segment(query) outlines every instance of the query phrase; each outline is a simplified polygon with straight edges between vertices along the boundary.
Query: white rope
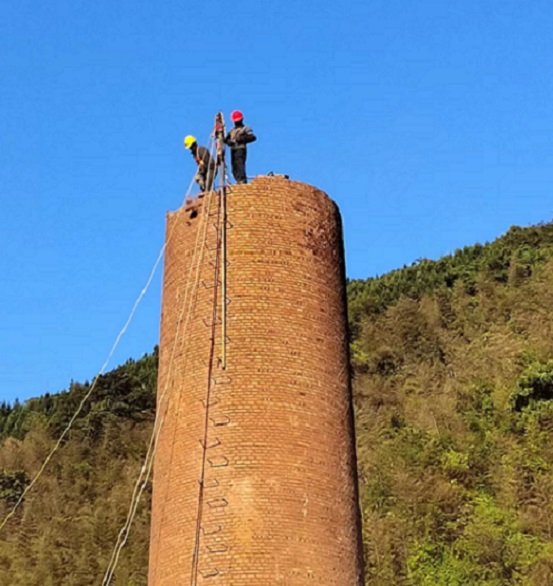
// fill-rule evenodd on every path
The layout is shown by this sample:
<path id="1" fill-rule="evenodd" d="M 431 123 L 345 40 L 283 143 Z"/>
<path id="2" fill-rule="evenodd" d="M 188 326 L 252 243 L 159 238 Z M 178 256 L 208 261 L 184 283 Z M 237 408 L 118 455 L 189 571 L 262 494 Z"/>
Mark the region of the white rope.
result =
<path id="1" fill-rule="evenodd" d="M 165 419 L 166 409 L 162 416 L 162 405 L 169 386 L 173 363 L 177 345 L 180 335 L 180 329 L 186 308 L 186 303 L 188 296 L 189 286 L 192 282 L 191 277 L 195 265 L 196 271 L 183 330 L 183 336 L 187 329 L 194 301 L 194 295 L 197 285 L 201 263 L 203 258 L 203 245 L 205 245 L 206 231 L 204 233 L 202 247 L 202 255 L 196 263 L 199 238 L 202 231 L 202 226 L 198 226 L 194 251 L 186 283 L 185 293 L 174 339 L 164 388 L 158 398 L 158 408 L 154 422 L 154 427 L 150 439 L 147 452 L 132 494 L 129 510 L 124 525 L 120 531 L 102 582 L 102 586 L 109 586 L 116 570 L 121 552 L 127 541 L 130 530 L 136 514 L 141 497 L 147 485 L 154 463 L 158 442 Z M 208 223 L 208 214 L 211 202 L 212 192 L 208 196 L 204 218 L 204 229 Z M 214 143 L 208 148 L 213 156 Z M 173 230 L 178 223 L 174 223 Z"/>
<path id="2" fill-rule="evenodd" d="M 201 230 L 200 226 L 197 233 L 193 257 L 190 268 L 182 307 L 174 340 L 165 386 L 159 398 L 160 408 L 156 413 L 156 417 L 146 456 L 134 489 L 128 514 L 124 525 L 120 532 L 101 586 L 106 586 L 110 583 L 116 569 L 121 551 L 126 543 L 138 506 L 141 496 L 147 484 L 154 463 L 157 446 L 165 418 L 160 419 L 159 427 L 157 424 L 159 415 L 162 411 L 161 406 L 169 385 L 175 351 L 179 337 L 179 332 L 186 306 L 188 287 L 191 282 L 191 276 L 196 259 L 197 247 Z M 191 292 L 192 296 L 189 301 L 187 317 L 185 322 L 183 335 L 186 331 L 191 311 L 201 263 L 201 259 L 196 265 L 196 273 L 195 284 Z M 209 208 L 212 196 L 210 192 L 207 206 Z M 204 221 L 207 227 L 208 215 L 206 212 Z"/>
<path id="3" fill-rule="evenodd" d="M 94 391 L 99 379 L 104 373 L 121 339 L 126 332 L 133 319 L 139 305 L 151 284 L 160 263 L 164 255 L 167 244 L 171 235 L 170 233 L 162 247 L 146 282 L 134 304 L 132 309 L 123 327 L 117 336 L 115 341 L 109 353 L 100 370 L 94 379 L 89 389 L 80 402 L 75 412 L 50 452 L 45 459 L 42 465 L 31 481 L 26 487 L 13 507 L 5 517 L 0 525 L 0 531 L 4 528 L 7 523 L 15 514 L 27 495 L 33 488 L 45 470 L 54 455 L 59 449 L 64 439 L 71 429 L 74 423 Z M 193 185 L 194 177 L 190 183 L 184 198 L 183 203 L 185 203 Z"/>

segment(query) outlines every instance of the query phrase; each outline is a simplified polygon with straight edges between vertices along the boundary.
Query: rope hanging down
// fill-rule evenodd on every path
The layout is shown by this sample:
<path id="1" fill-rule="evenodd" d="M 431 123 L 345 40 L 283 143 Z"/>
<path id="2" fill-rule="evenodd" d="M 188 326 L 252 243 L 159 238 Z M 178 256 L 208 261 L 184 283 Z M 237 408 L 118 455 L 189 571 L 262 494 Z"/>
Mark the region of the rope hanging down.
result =
<path id="1" fill-rule="evenodd" d="M 198 286 L 198 270 L 189 296 L 189 285 L 192 281 L 192 273 L 196 262 L 200 230 L 198 236 L 196 241 L 181 310 L 173 343 L 166 383 L 159 399 L 159 405 L 154 422 L 154 427 L 150 439 L 147 453 L 138 478 L 136 482 L 125 524 L 118 534 L 118 538 L 101 586 L 108 586 L 113 578 L 121 552 L 127 541 L 130 530 L 135 517 L 142 494 L 146 487 L 153 468 L 158 442 L 168 408 L 170 403 L 163 404 L 169 385 L 173 362 L 180 333 L 180 328 L 188 300 L 188 309 L 182 332 L 182 338 L 186 336 L 187 328 L 194 305 L 195 294 Z"/>
<path id="2" fill-rule="evenodd" d="M 221 329 L 222 333 L 220 367 L 226 369 L 226 267 L 227 263 L 226 252 L 226 224 L 227 220 L 226 209 L 226 167 L 224 145 L 225 127 L 222 113 L 218 113 L 215 119 L 215 130 L 214 134 L 217 145 L 217 160 L 220 170 L 219 208 L 217 225 L 216 248 L 216 254 L 214 266 L 214 288 L 211 319 L 212 329 L 210 337 L 211 341 L 207 363 L 208 368 L 206 388 L 204 428 L 203 437 L 200 442 L 203 448 L 199 484 L 195 534 L 190 581 L 191 586 L 196 586 L 198 577 L 200 550 L 201 530 L 203 515 L 205 480 L 211 398 L 211 387 L 215 355 L 215 333 L 217 321 L 218 297 L 218 288 L 219 278 L 221 275 Z"/>
<path id="3" fill-rule="evenodd" d="M 205 400 L 204 398 L 205 411 L 203 437 L 200 441 L 202 448 L 202 457 L 200 471 L 199 486 L 195 533 L 190 582 L 191 586 L 196 586 L 197 582 L 200 551 L 201 528 L 202 524 L 204 505 L 205 480 L 209 425 L 209 420 L 211 401 L 212 382 L 215 354 L 215 333 L 217 322 L 218 288 L 219 276 L 223 260 L 222 247 L 223 230 L 220 228 L 223 217 L 224 186 L 221 186 L 220 197 L 214 277 L 215 286 L 213 296 L 211 323 L 211 340 L 207 362 L 208 366 Z"/>
<path id="4" fill-rule="evenodd" d="M 125 523 L 121 529 L 101 586 L 109 586 L 116 570 L 121 552 L 127 541 L 133 521 L 137 511 L 140 500 L 151 474 L 157 450 L 158 442 L 169 406 L 169 400 L 164 407 L 163 403 L 169 387 L 173 363 L 178 341 L 182 339 L 186 340 L 186 334 L 189 322 L 195 303 L 195 299 L 207 236 L 209 210 L 211 206 L 212 192 L 207 196 L 206 207 L 207 211 L 204 215 L 204 225 L 198 227 L 194 249 L 188 275 L 186 281 L 185 293 L 177 324 L 177 328 L 174 339 L 165 384 L 158 401 L 158 407 L 147 453 L 133 492 L 129 509 Z M 200 235 L 202 235 L 199 259 L 197 254 Z M 213 155 L 214 143 L 209 148 L 211 156 Z M 188 297 L 189 286 L 193 281 L 193 286 Z M 185 311 L 186 315 L 181 333 L 181 327 Z M 177 412 L 180 405 L 180 394 L 177 406 Z M 194 279 L 191 278 L 195 267 L 195 274 Z M 171 449 L 171 455 L 173 452 L 174 440 Z M 188 299 L 188 310 L 186 303 Z"/>
<path id="5" fill-rule="evenodd" d="M 15 514 L 25 499 L 28 494 L 34 487 L 44 472 L 54 455 L 60 448 L 65 438 L 73 426 L 76 420 L 93 393 L 100 378 L 105 372 L 121 339 L 126 332 L 132 321 L 140 303 L 147 292 L 164 255 L 166 247 L 171 238 L 175 225 L 172 231 L 168 235 L 166 240 L 162 247 L 145 284 L 136 300 L 128 317 L 124 325 L 117 336 L 115 341 L 107 357 L 87 392 L 77 407 L 73 415 L 52 449 L 46 457 L 43 463 L 31 481 L 25 488 L 13 507 L 4 518 L 0 524 L 0 532 L 8 522 Z M 192 189 L 194 179 L 192 179 L 184 196 L 183 205 L 186 201 Z"/>
<path id="6" fill-rule="evenodd" d="M 211 203 L 213 192 L 209 192 L 208 201 L 206 208 L 205 221 L 206 222 L 203 229 L 204 233 L 203 240 L 204 238 L 204 245 L 207 240 L 207 231 L 208 225 L 207 221 L 210 216 Z M 165 515 L 165 504 L 167 501 L 167 492 L 162 500 L 163 503 L 160 520 L 158 524 L 160 529 Z M 173 440 L 170 451 L 169 470 L 169 475 L 171 475 L 172 462 L 174 451 L 175 440 L 173 437 Z M 177 419 L 180 412 L 180 407 L 182 392 L 179 395 L 176 407 Z M 153 565 L 153 580 L 155 580 L 156 571 L 158 566 L 157 557 Z M 214 139 L 217 135 L 217 126 L 215 126 L 213 133 Z M 187 365 L 187 355 L 185 352 L 185 370 Z M 217 161 L 222 160 L 220 156 L 217 156 Z M 155 553 L 159 555 L 159 548 Z M 205 247 L 202 247 L 202 254 Z M 217 282 L 217 278 L 215 278 L 215 282 Z M 215 146 L 214 142 L 213 146 Z M 158 538 L 159 540 L 159 533 Z"/>

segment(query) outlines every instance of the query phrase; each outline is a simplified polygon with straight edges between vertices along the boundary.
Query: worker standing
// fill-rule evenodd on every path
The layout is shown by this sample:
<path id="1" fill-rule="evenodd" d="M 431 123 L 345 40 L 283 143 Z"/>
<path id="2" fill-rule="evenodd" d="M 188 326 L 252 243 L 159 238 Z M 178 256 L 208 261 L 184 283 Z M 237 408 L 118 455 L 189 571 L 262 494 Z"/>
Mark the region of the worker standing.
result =
<path id="1" fill-rule="evenodd" d="M 230 147 L 231 155 L 232 174 L 235 180 L 238 184 L 247 184 L 247 179 L 245 166 L 247 154 L 247 144 L 255 141 L 256 137 L 251 129 L 243 124 L 243 115 L 240 111 L 236 110 L 231 113 L 231 119 L 234 124 L 234 128 L 230 130 L 225 139 L 225 143 Z"/>
<path id="2" fill-rule="evenodd" d="M 199 186 L 202 192 L 213 190 L 214 180 L 217 173 L 216 164 L 207 148 L 202 146 L 198 145 L 195 136 L 189 135 L 184 138 L 184 145 L 191 153 L 197 165 L 197 171 L 194 179 Z"/>

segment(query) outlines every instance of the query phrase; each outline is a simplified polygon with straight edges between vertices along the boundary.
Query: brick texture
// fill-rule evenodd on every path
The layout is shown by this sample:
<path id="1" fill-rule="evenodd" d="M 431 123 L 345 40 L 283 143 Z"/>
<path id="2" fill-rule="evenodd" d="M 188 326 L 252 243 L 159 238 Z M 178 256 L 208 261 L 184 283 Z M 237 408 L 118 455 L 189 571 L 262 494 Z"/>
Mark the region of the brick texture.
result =
<path id="1" fill-rule="evenodd" d="M 216 277 L 219 212 L 219 193 L 207 194 L 168 216 L 160 349 L 158 409 L 162 423 L 155 461 L 149 575 L 149 586 L 221 585 L 238 586 L 291 585 L 362 586 L 362 559 L 346 319 L 344 263 L 340 215 L 336 206 L 324 193 L 308 185 L 279 178 L 258 177 L 249 185 L 233 186 L 228 190 L 227 368 L 222 370 L 221 283 Z"/>

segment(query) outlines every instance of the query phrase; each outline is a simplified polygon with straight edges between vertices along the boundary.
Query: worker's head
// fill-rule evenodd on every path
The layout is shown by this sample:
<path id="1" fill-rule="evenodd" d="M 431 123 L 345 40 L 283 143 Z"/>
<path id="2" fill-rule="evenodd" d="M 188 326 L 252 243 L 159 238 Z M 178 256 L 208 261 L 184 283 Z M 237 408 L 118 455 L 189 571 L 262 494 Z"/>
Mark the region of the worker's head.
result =
<path id="1" fill-rule="evenodd" d="M 231 119 L 233 123 L 238 124 L 243 122 L 244 117 L 241 111 L 236 110 L 231 113 Z"/>
<path id="2" fill-rule="evenodd" d="M 191 149 L 196 143 L 197 142 L 195 137 L 191 135 L 187 135 L 184 140 L 184 147 L 187 149 Z"/>

